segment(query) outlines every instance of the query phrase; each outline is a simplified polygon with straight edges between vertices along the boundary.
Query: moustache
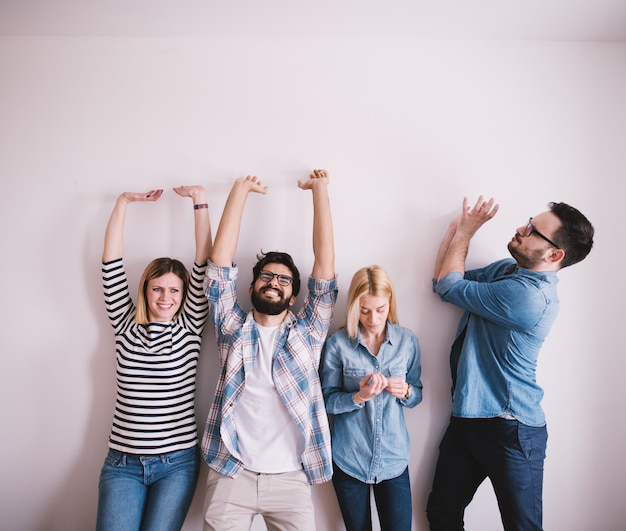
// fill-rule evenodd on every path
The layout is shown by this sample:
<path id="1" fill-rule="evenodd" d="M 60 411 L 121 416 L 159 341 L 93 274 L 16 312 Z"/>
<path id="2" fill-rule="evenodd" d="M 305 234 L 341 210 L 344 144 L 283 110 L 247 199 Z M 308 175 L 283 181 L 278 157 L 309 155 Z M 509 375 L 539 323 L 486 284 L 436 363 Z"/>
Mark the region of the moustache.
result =
<path id="1" fill-rule="evenodd" d="M 278 288 L 270 286 L 265 286 L 260 290 L 262 294 L 263 294 L 267 293 L 265 292 L 271 290 L 275 291 L 279 293 L 281 297 L 284 297 L 284 291 Z"/>

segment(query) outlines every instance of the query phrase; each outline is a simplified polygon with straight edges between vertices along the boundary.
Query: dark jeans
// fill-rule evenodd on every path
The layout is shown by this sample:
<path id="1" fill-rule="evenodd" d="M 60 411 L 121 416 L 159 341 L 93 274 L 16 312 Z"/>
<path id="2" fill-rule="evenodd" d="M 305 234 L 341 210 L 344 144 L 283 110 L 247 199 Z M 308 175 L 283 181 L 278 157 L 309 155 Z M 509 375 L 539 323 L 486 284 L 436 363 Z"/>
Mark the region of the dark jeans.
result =
<path id="1" fill-rule="evenodd" d="M 439 457 L 436 468 L 432 491 L 426 508 L 431 531 L 462 531 L 464 527 L 464 512 L 479 486 L 487 476 L 491 480 L 497 499 L 505 531 L 536 531 L 542 529 L 542 498 L 543 468 L 547 438 L 546 427 L 530 427 L 516 421 L 498 418 L 486 419 L 465 419 L 453 417 L 439 447 Z"/>
<path id="2" fill-rule="evenodd" d="M 412 523 L 412 502 L 408 466 L 400 476 L 371 485 L 360 481 L 345 473 L 333 463 L 333 484 L 347 531 L 371 531 L 372 527 L 371 517 L 370 486 L 373 490 L 380 524 L 382 531 L 410 531 Z"/>

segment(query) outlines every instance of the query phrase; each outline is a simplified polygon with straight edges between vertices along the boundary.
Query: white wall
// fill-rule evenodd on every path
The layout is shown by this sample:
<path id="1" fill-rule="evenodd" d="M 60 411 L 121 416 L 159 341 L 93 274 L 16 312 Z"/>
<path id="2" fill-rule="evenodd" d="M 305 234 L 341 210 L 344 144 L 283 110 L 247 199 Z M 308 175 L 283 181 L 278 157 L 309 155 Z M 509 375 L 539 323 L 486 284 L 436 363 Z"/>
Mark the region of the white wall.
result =
<path id="1" fill-rule="evenodd" d="M 428 529 L 424 513 L 439 442 L 450 411 L 448 353 L 459 312 L 434 297 L 429 284 L 437 246 L 451 216 L 458 212 L 463 196 L 495 195 L 501 212 L 475 237 L 468 260 L 474 266 L 504 256 L 514 229 L 545 208 L 548 201 L 565 201 L 581 209 L 597 227 L 596 246 L 586 261 L 560 274 L 561 314 L 540 356 L 539 380 L 544 387 L 550 437 L 545 472 L 545 528 L 550 530 L 617 531 L 626 523 L 623 404 L 624 344 L 620 336 L 625 292 L 622 272 L 626 114 L 626 45 L 522 42 L 359 38 L 154 39 L 24 38 L 0 38 L 0 156 L 3 310 L 2 430 L 0 519 L 1 529 L 61 531 L 93 529 L 97 497 L 97 483 L 113 409 L 115 384 L 112 334 L 104 313 L 100 284 L 100 254 L 104 227 L 117 193 L 198 183 L 206 185 L 214 230 L 233 178 L 256 173 L 270 188 L 267 196 L 252 196 L 248 203 L 238 255 L 245 279 L 258 249 L 289 250 L 305 274 L 312 265 L 310 194 L 300 191 L 295 184 L 317 166 L 330 170 L 340 294 L 333 330 L 342 324 L 348 283 L 355 269 L 375 262 L 388 269 L 397 287 L 401 323 L 417 332 L 423 352 L 424 402 L 407 415 L 412 441 L 411 470 L 416 530 Z M 192 212 L 188 203 L 168 191 L 159 203 L 130 206 L 126 235 L 126 261 L 135 285 L 145 264 L 156 255 L 173 255 L 192 263 Z M 198 424 L 201 431 L 218 372 L 212 332 L 207 332 L 198 378 Z M 467 530 L 491 531 L 502 528 L 490 486 L 483 485 L 467 513 Z M 319 530 L 343 529 L 331 485 L 314 490 Z M 184 530 L 200 529 L 204 472 Z"/>

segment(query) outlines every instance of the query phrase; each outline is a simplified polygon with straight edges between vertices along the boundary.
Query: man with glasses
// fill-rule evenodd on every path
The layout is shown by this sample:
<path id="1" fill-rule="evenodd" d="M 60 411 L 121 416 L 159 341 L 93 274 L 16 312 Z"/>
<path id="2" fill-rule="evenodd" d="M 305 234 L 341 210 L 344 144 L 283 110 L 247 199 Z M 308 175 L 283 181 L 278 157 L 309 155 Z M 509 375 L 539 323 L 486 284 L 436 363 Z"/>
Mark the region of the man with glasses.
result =
<path id="1" fill-rule="evenodd" d="M 205 279 L 205 292 L 209 301 L 210 318 L 214 325 L 222 370 L 208 418 L 202 443 L 203 454 L 209 468 L 205 501 L 205 530 L 248 530 L 256 514 L 261 514 L 270 529 L 315 531 L 315 524 L 310 486 L 330 480 L 332 472 L 329 428 L 318 373 L 321 350 L 329 328 L 337 295 L 334 265 L 334 241 L 328 189 L 328 176 L 326 170 L 315 170 L 307 181 L 297 181 L 300 189 L 313 191 L 313 241 L 314 263 L 303 308 L 295 315 L 291 310 L 300 289 L 299 272 L 289 254 L 281 252 L 261 253 L 253 270 L 253 278 L 249 290 L 253 309 L 246 313 L 239 304 L 236 291 L 237 266 L 233 263 L 245 203 L 249 192 L 265 194 L 267 190 L 255 176 L 236 180 L 227 200 L 217 232 Z"/>
<path id="2" fill-rule="evenodd" d="M 594 232 L 592 225 L 578 210 L 564 203 L 549 203 L 549 210 L 538 215 L 516 231 L 507 248 L 514 259 L 501 260 L 480 269 L 465 271 L 465 261 L 471 239 L 480 227 L 499 210 L 493 199 L 485 201 L 481 196 L 473 207 L 464 199 L 461 214 L 453 220 L 441 244 L 435 265 L 434 290 L 443 300 L 464 309 L 450 355 L 453 400 L 452 417 L 439 448 L 439 455 L 427 510 L 431 530 L 457 531 L 463 529 L 464 512 L 481 483 L 488 477 L 493 485 L 505 530 L 542 530 L 542 499 L 543 467 L 547 438 L 545 417 L 540 404 L 544 391 L 537 385 L 535 372 L 538 353 L 557 315 L 559 304 L 557 292 L 557 271 L 584 259 L 591 250 Z"/>

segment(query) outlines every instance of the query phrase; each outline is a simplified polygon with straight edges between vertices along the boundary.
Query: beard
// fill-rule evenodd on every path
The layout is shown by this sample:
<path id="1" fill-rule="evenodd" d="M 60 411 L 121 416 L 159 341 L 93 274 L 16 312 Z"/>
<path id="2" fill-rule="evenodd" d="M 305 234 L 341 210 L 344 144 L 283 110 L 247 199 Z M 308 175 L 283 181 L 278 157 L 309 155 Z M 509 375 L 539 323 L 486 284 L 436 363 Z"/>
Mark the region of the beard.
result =
<path id="1" fill-rule="evenodd" d="M 532 254 L 522 253 L 512 240 L 508 245 L 508 250 L 511 255 L 516 261 L 518 266 L 522 268 L 528 269 L 532 269 L 536 266 L 540 264 L 542 260 L 542 256 L 544 251 L 539 250 Z"/>
<path id="2" fill-rule="evenodd" d="M 251 301 L 254 308 L 258 313 L 269 315 L 278 315 L 289 308 L 289 300 L 284 298 L 284 293 L 281 292 L 280 298 L 275 300 L 268 300 L 263 298 L 262 294 L 265 290 L 274 288 L 266 287 L 260 290 L 253 290 L 251 296 Z"/>

